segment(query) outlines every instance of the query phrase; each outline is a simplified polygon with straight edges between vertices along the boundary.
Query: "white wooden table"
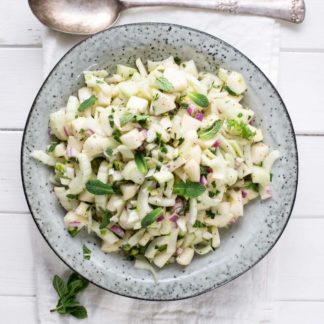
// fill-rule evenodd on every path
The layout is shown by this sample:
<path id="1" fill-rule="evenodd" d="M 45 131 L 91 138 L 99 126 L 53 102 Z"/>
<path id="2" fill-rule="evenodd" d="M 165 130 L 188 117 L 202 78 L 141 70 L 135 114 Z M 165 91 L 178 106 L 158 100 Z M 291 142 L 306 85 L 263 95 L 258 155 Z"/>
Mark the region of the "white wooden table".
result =
<path id="1" fill-rule="evenodd" d="M 304 24 L 297 26 L 281 22 L 280 80 L 279 89 L 286 103 L 296 129 L 300 161 L 299 189 L 293 214 L 287 228 L 279 242 L 271 252 L 269 261 L 275 254 L 279 265 L 273 269 L 276 280 L 273 286 L 275 304 L 278 308 L 276 324 L 317 324 L 324 323 L 324 177 L 324 8 L 324 0 L 306 0 L 307 8 L 307 16 Z M 1 150 L 0 167 L 0 307 L 1 323 L 26 324 L 37 322 L 33 270 L 31 218 L 23 194 L 20 177 L 19 160 L 21 138 L 25 120 L 33 99 L 41 84 L 42 78 L 42 53 L 40 32 L 42 27 L 30 12 L 26 1 L 0 0 L 0 105 L 1 109 L 0 128 L 0 146 Z"/>

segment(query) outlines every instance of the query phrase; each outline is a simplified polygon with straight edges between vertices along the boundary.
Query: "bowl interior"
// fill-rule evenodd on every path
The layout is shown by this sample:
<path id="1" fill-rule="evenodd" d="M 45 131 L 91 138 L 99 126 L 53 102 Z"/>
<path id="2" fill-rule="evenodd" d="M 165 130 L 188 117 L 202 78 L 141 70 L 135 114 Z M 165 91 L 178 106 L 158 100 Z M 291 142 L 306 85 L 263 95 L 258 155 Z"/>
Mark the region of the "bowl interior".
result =
<path id="1" fill-rule="evenodd" d="M 278 93 L 261 71 L 247 58 L 240 52 L 223 41 L 204 33 L 184 27 L 169 24 L 143 23 L 115 27 L 86 39 L 68 52 L 56 66 L 46 80 L 36 98 L 27 121 L 22 146 L 22 175 L 27 201 L 37 225 L 48 243 L 64 262 L 92 282 L 110 291 L 131 297 L 158 300 L 180 299 L 193 296 L 219 286 L 233 279 L 250 268 L 268 252 L 280 236 L 289 218 L 294 202 L 297 184 L 298 161 L 294 131 L 287 111 Z M 170 266 L 158 272 L 159 282 L 155 285 L 150 274 L 141 270 L 134 269 L 133 262 L 128 261 L 118 254 L 106 254 L 100 251 L 100 245 L 97 239 L 83 232 L 73 240 L 64 228 L 63 221 L 64 211 L 59 205 L 49 182 L 50 170 L 31 159 L 29 155 L 32 150 L 45 148 L 49 140 L 47 133 L 49 113 L 65 105 L 68 96 L 83 85 L 82 70 L 104 68 L 113 73 L 117 63 L 133 65 L 137 57 L 141 57 L 144 62 L 148 60 L 161 60 L 171 55 L 177 56 L 184 60 L 193 59 L 200 70 L 215 72 L 218 66 L 242 72 L 249 86 L 244 103 L 256 112 L 256 124 L 262 128 L 266 142 L 270 147 L 279 149 L 282 156 L 273 169 L 273 198 L 265 201 L 256 201 L 245 207 L 245 215 L 231 228 L 221 232 L 221 246 L 214 252 L 202 257 L 196 257 L 188 267 Z M 91 261 L 83 261 L 82 246 L 85 242 L 92 251 Z"/>

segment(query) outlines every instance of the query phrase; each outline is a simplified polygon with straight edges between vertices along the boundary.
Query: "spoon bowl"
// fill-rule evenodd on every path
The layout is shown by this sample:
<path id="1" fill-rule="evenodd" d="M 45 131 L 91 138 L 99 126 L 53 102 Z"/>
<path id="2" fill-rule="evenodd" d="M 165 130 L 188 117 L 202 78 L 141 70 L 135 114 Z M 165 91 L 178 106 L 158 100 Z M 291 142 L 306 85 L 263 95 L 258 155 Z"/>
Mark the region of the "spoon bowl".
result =
<path id="1" fill-rule="evenodd" d="M 115 23 L 119 16 L 121 8 L 120 2 L 117 0 L 54 0 L 29 0 L 29 4 L 32 11 L 42 23 L 55 30 L 66 33 L 83 35 L 88 34 L 93 34 L 108 28 Z"/>

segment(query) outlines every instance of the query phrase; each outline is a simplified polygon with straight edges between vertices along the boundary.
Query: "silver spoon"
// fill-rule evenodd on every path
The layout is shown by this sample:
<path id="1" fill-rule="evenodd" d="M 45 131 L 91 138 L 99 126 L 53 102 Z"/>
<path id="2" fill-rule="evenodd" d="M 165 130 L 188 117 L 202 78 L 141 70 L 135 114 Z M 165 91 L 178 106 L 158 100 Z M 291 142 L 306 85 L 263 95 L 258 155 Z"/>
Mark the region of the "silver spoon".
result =
<path id="1" fill-rule="evenodd" d="M 212 9 L 221 12 L 225 12 L 239 14 L 249 14 L 277 18 L 295 23 L 299 23 L 303 22 L 305 15 L 305 7 L 304 0 L 29 0 L 29 4 L 36 17 L 45 25 L 55 30 L 72 34 L 89 35 L 106 29 L 115 23 L 123 10 L 134 7 L 165 6 L 171 6 L 195 8 L 206 9 Z"/>

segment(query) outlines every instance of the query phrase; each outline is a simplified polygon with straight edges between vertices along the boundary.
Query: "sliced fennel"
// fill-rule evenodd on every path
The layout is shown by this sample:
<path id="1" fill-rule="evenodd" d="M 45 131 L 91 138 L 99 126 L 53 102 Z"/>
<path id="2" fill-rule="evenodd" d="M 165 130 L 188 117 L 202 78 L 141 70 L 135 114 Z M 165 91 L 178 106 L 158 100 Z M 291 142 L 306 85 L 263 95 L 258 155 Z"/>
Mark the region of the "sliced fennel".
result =
<path id="1" fill-rule="evenodd" d="M 221 244 L 219 228 L 231 226 L 244 214 L 243 206 L 255 198 L 267 199 L 271 197 L 272 166 L 281 154 L 276 150 L 272 150 L 264 143 L 262 130 L 250 124 L 255 112 L 241 103 L 247 87 L 242 74 L 220 68 L 217 74 L 198 71 L 194 61 L 183 62 L 178 58 L 170 57 L 160 62 L 148 61 L 147 66 L 138 57 L 133 68 L 119 63 L 115 74 L 109 76 L 107 71 L 84 71 L 85 85 L 67 99 L 66 106 L 50 114 L 49 119 L 51 138 L 45 151 L 35 150 L 30 156 L 55 170 L 50 180 L 54 186 L 54 192 L 65 211 L 64 223 L 71 236 L 76 236 L 83 229 L 96 234 L 102 241 L 102 251 L 110 253 L 121 251 L 130 259 L 135 260 L 135 268 L 151 271 L 157 282 L 155 267 L 161 268 L 172 263 L 188 266 L 196 254 L 205 255 L 217 248 Z"/>

